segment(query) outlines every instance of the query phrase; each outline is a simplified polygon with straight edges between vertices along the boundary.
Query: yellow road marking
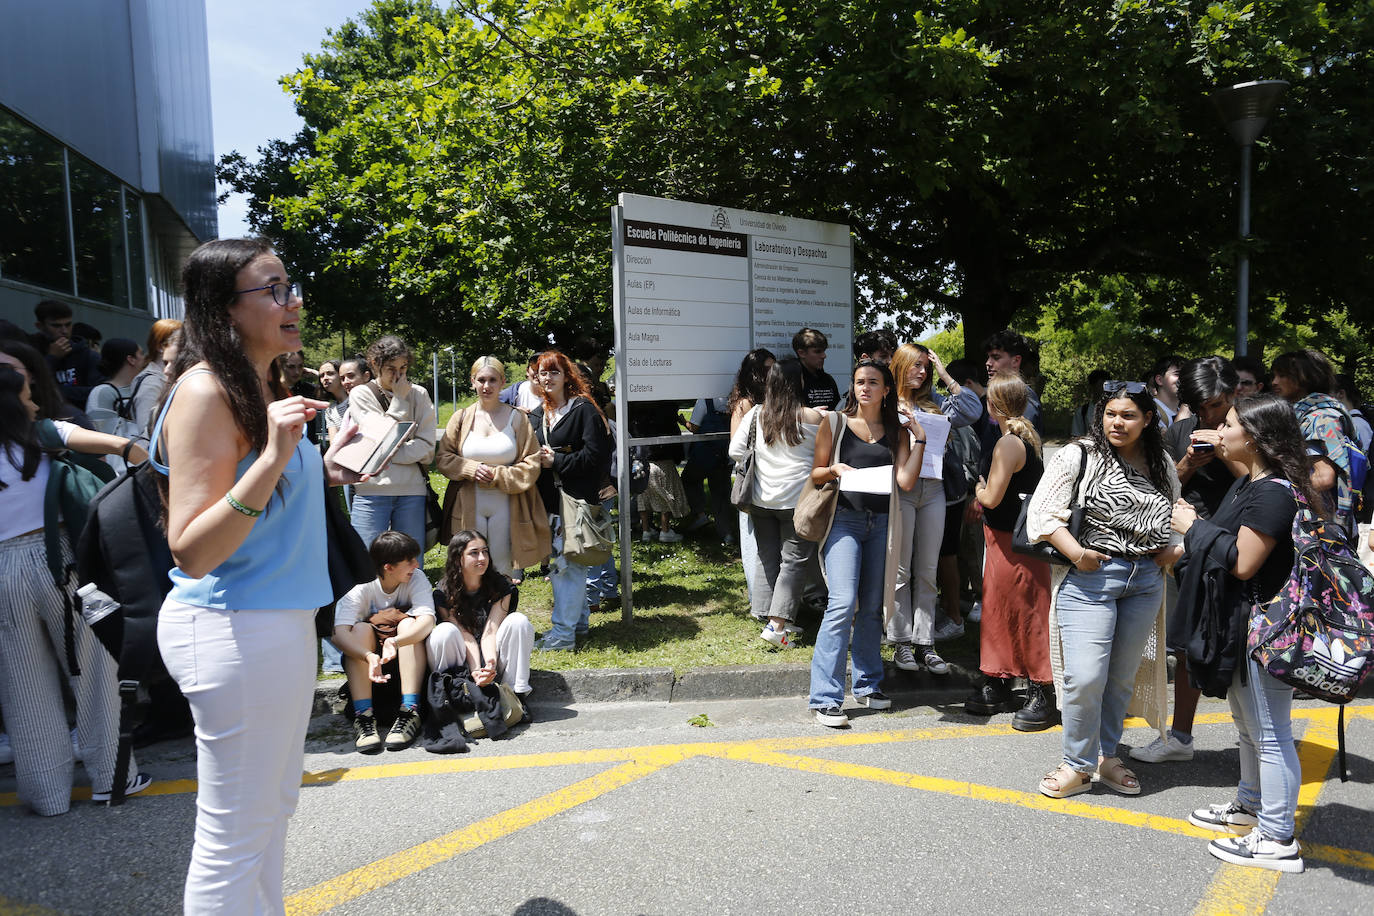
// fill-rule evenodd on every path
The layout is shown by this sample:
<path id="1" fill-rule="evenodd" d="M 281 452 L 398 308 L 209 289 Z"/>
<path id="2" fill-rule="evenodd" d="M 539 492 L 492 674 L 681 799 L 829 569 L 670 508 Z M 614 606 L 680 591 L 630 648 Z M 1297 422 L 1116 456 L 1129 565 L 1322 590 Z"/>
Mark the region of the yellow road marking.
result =
<path id="1" fill-rule="evenodd" d="M 61 916 L 57 911 L 32 904 L 0 897 L 0 916 Z"/>
<path id="2" fill-rule="evenodd" d="M 383 858 L 293 895 L 286 900 L 286 911 L 293 916 L 313 916 L 490 842 L 537 823 L 680 761 L 684 756 L 665 749 L 626 763 L 480 821 L 462 829 Z"/>
<path id="3" fill-rule="evenodd" d="M 1222 863 L 1221 867 L 1193 912 L 1193 916 L 1256 916 L 1265 912 L 1275 893 L 1282 873 L 1265 869 Z M 1336 750 L 1336 710 L 1325 710 L 1326 716 L 1313 719 L 1304 733 L 1298 750 L 1302 783 L 1298 796 L 1294 834 L 1300 836 L 1304 825 L 1315 809 L 1317 801 L 1325 785 Z M 1303 847 L 1304 858 L 1316 858 L 1319 849 Z M 1343 853 L 1347 850 L 1331 850 Z"/>

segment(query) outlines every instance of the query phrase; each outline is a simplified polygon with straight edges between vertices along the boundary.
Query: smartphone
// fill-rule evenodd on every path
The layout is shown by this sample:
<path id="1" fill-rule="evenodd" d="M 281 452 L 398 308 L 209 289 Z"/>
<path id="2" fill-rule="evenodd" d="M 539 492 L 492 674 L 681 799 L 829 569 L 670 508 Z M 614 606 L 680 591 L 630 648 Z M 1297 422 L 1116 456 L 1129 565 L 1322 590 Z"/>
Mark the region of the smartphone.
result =
<path id="1" fill-rule="evenodd" d="M 1212 453 L 1214 450 L 1214 444 L 1210 442 L 1191 440 L 1191 447 L 1195 454 L 1201 454 Z"/>

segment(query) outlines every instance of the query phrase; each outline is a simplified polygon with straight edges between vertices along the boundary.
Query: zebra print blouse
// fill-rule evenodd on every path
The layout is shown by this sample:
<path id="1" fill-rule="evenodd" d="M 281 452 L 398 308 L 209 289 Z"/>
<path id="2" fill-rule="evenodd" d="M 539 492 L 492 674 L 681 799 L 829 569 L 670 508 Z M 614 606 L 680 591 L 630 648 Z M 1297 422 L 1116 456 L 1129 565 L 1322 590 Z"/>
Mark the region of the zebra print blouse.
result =
<path id="1" fill-rule="evenodd" d="M 1183 539 L 1171 531 L 1172 504 L 1179 497 L 1180 487 L 1172 462 L 1166 462 L 1171 493 L 1167 496 L 1158 491 L 1148 477 L 1129 465 L 1113 458 L 1105 460 L 1089 445 L 1080 440 L 1061 448 L 1046 465 L 1044 474 L 1031 500 L 1027 515 L 1027 536 L 1033 542 L 1046 540 L 1052 532 L 1067 525 L 1072 507 L 1070 503 L 1083 449 L 1086 445 L 1088 457 L 1080 492 L 1080 501 L 1085 507 L 1079 541 L 1084 546 L 1117 556 L 1136 557 L 1150 554 Z"/>

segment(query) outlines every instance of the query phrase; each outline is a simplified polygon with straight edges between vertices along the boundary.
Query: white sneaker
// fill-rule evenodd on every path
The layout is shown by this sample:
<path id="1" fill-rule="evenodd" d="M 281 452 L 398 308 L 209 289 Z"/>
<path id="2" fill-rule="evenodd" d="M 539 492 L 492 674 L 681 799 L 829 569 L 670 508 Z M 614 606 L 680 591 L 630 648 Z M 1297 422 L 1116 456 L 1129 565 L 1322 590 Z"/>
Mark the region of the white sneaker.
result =
<path id="1" fill-rule="evenodd" d="M 1182 761 L 1191 760 L 1195 754 L 1192 742 L 1185 744 L 1169 733 L 1166 738 L 1162 739 L 1157 738 L 1150 744 L 1144 747 L 1132 748 L 1129 755 L 1133 759 L 1143 762 L 1152 763 L 1171 761 Z"/>
<path id="2" fill-rule="evenodd" d="M 645 530 L 641 532 L 640 539 L 641 543 L 651 543 L 654 539 L 654 532 L 650 530 Z"/>
<path id="3" fill-rule="evenodd" d="M 934 629 L 934 638 L 936 642 L 947 641 L 960 638 L 965 635 L 965 625 L 962 623 L 955 623 L 946 618 Z"/>
<path id="4" fill-rule="evenodd" d="M 1257 815 L 1243 808 L 1236 800 L 1224 805 L 1213 804 L 1203 808 L 1196 809 L 1189 815 L 1188 820 L 1193 825 L 1220 832 L 1242 833 L 1248 832 L 1258 824 Z"/>
<path id="5" fill-rule="evenodd" d="M 975 601 L 972 606 L 969 612 L 965 615 L 965 619 L 974 623 L 979 623 L 981 619 L 981 612 L 982 608 L 981 601 Z"/>
<path id="6" fill-rule="evenodd" d="M 762 631 L 760 638 L 781 650 L 795 647 L 792 637 L 786 628 L 776 629 L 771 622 Z"/>
<path id="7" fill-rule="evenodd" d="M 1295 838 L 1283 842 L 1266 837 L 1256 828 L 1244 837 L 1227 837 L 1215 839 L 1208 844 L 1208 852 L 1217 858 L 1233 864 L 1264 868 L 1289 873 L 1300 873 L 1305 869 L 1299 845 Z"/>
<path id="8" fill-rule="evenodd" d="M 7 733 L 0 732 L 0 765 L 12 764 L 15 759 L 13 750 L 10 739 Z"/>
<path id="9" fill-rule="evenodd" d="M 667 543 L 677 543 L 683 541 L 683 536 L 675 531 L 670 529 L 658 532 L 658 538 L 660 542 Z"/>

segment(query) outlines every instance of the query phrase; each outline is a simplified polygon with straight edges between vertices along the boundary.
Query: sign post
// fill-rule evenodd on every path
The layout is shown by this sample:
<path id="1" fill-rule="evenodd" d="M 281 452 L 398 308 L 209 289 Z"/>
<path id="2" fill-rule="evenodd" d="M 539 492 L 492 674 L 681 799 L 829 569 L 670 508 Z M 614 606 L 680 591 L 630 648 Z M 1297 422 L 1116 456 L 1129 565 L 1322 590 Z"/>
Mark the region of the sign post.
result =
<path id="1" fill-rule="evenodd" d="M 685 440 L 693 442 L 728 438 L 728 433 L 636 439 L 629 436 L 629 403 L 727 396 L 743 356 L 752 349 L 767 348 L 779 357 L 790 354 L 792 335 L 805 326 L 824 332 L 833 351 L 852 353 L 853 329 L 852 245 L 848 226 L 624 193 L 611 212 L 613 259 L 618 491 L 629 497 L 630 446 Z M 623 619 L 632 620 L 631 514 L 629 505 L 620 506 Z M 848 387 L 847 373 L 838 381 L 842 394 Z"/>

